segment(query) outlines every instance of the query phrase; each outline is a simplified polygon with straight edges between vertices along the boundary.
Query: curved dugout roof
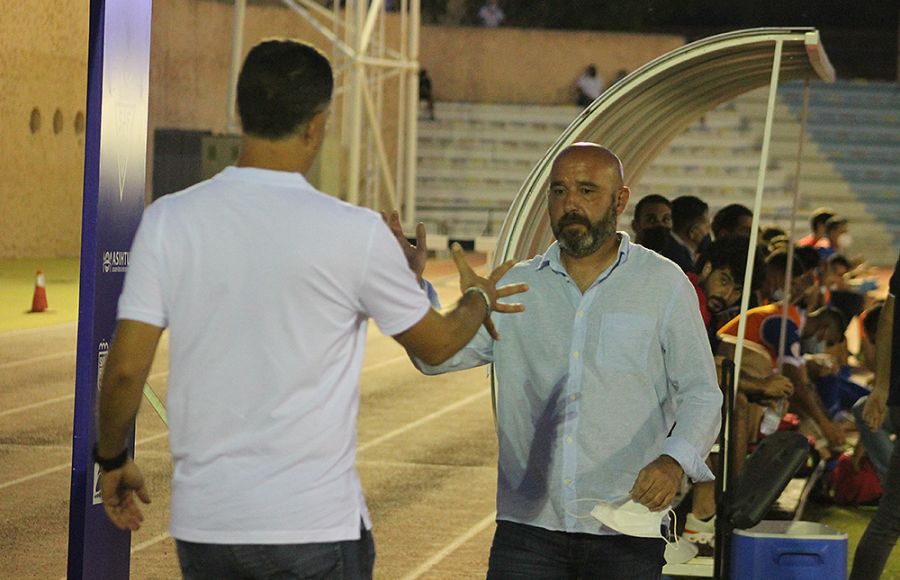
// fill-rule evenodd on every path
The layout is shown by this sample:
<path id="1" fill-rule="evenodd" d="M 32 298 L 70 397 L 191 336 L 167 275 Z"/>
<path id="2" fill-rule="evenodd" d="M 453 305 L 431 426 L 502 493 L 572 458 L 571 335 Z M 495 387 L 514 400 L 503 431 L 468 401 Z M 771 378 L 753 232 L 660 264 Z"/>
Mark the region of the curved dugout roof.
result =
<path id="1" fill-rule="evenodd" d="M 818 30 L 810 28 L 767 28 L 737 31 L 711 37 L 683 46 L 648 63 L 608 89 L 581 113 L 562 134 L 530 172 L 512 204 L 500 231 L 495 259 L 496 264 L 511 259 L 525 259 L 546 248 L 552 238 L 547 213 L 545 192 L 553 159 L 565 147 L 578 141 L 593 141 L 607 146 L 621 158 L 625 173 L 625 182 L 633 187 L 637 186 L 644 171 L 656 157 L 678 134 L 708 111 L 722 103 L 770 83 L 777 43 L 782 45 L 780 80 L 813 79 L 834 81 L 835 73 L 820 42 Z"/>

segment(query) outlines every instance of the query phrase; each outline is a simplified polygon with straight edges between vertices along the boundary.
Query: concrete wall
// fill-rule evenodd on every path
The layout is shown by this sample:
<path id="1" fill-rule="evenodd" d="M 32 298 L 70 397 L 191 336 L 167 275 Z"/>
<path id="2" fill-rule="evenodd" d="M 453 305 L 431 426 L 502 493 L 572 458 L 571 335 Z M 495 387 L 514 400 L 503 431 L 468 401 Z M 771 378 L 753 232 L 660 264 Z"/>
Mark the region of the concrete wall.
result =
<path id="1" fill-rule="evenodd" d="M 439 100 L 506 103 L 555 104 L 573 103 L 575 82 L 588 64 L 595 64 L 601 76 L 609 83 L 621 68 L 630 72 L 651 60 L 684 44 L 686 40 L 681 36 L 594 32 L 575 32 L 503 28 L 496 29 L 423 27 L 420 61 L 433 79 L 435 98 Z"/>
<path id="2" fill-rule="evenodd" d="M 88 3 L 83 0 L 2 1 L 0 23 L 0 182 L 0 257 L 51 256 L 68 256 L 77 254 L 80 242 L 84 133 L 76 131 L 75 118 L 85 112 L 88 23 Z M 31 117 L 41 117 L 32 130 Z"/>
<path id="3" fill-rule="evenodd" d="M 84 113 L 88 26 L 88 0 L 29 0 L 25 2 L 4 1 L 0 32 L 0 149 L 4 161 L 0 179 L 0 258 L 42 256 L 77 256 L 80 251 L 80 236 L 84 138 L 75 129 L 75 115 Z M 586 65 L 594 62 L 607 80 L 620 68 L 630 70 L 683 43 L 683 38 L 671 36 L 528 30 L 424 27 L 421 33 L 421 64 L 430 71 L 437 100 L 554 104 L 571 102 L 571 85 Z M 226 127 L 227 80 L 230 61 L 232 3 L 216 0 L 154 0 L 153 11 L 150 92 L 148 176 L 152 174 L 152 136 L 155 128 L 204 129 L 222 133 Z M 249 5 L 246 16 L 244 50 L 267 36 L 292 36 L 305 39 L 331 54 L 330 43 L 300 18 L 282 6 Z M 387 119 L 396 119 L 395 97 L 388 86 L 384 104 Z M 395 140 L 394 122 L 388 122 L 383 136 L 389 149 Z M 32 134 L 29 125 L 32 109 L 40 110 L 41 126 Z M 387 21 L 387 35 L 399 22 L 393 13 Z M 58 109 L 61 117 L 60 132 L 54 132 L 53 118 Z"/>

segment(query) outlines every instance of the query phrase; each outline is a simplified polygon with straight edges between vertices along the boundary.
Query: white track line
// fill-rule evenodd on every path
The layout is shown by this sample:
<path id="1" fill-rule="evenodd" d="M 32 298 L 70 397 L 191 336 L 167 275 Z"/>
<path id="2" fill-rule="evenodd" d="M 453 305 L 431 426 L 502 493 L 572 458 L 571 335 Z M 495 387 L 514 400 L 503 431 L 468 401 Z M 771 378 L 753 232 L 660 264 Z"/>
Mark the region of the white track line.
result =
<path id="1" fill-rule="evenodd" d="M 71 321 L 52 325 L 42 326 L 24 329 L 20 329 L 0 332 L 0 340 L 7 337 L 29 334 L 35 334 L 50 330 L 55 330 L 67 326 L 77 327 L 77 321 Z"/>
<path id="2" fill-rule="evenodd" d="M 72 465 L 71 461 L 66 463 L 62 464 L 10 481 L 0 484 L 0 490 L 10 487 L 17 484 L 25 482 L 66 469 L 71 469 Z M 136 442 L 136 446 L 150 442 L 168 435 L 168 431 L 144 438 Z"/>
<path id="3" fill-rule="evenodd" d="M 404 580 L 416 580 L 428 572 L 458 548 L 478 534 L 487 529 L 496 519 L 496 511 L 479 522 L 427 560 L 414 570 L 401 578 Z"/>
<path id="4" fill-rule="evenodd" d="M 24 366 L 29 364 L 75 355 L 77 351 L 73 350 L 39 356 L 6 363 L 0 364 L 0 370 L 8 369 L 20 366 Z"/>
<path id="5" fill-rule="evenodd" d="M 56 403 L 74 399 L 74 395 L 70 394 L 50 399 L 37 403 L 30 404 L 0 412 L 0 417 L 14 414 Z"/>
<path id="6" fill-rule="evenodd" d="M 457 409 L 489 394 L 490 391 L 486 390 L 476 393 L 417 420 L 374 439 L 363 444 L 358 447 L 358 454 L 372 447 L 417 427 L 425 423 Z"/>
<path id="7" fill-rule="evenodd" d="M 133 554 L 139 551 L 157 544 L 171 537 L 167 532 L 165 532 L 132 547 L 130 553 Z"/>

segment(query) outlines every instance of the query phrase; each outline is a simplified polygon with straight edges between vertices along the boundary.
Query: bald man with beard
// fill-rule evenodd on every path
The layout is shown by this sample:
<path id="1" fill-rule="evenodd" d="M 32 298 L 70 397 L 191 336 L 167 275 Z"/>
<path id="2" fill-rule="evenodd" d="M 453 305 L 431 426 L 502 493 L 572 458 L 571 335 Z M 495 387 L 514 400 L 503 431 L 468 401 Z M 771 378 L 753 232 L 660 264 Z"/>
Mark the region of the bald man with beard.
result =
<path id="1" fill-rule="evenodd" d="M 460 352 L 442 365 L 430 366 L 414 360 L 423 373 L 435 374 L 494 363 L 497 382 L 497 422 L 499 439 L 497 525 L 490 556 L 488 578 L 568 578 L 645 579 L 660 578 L 665 545 L 659 528 L 685 474 L 696 482 L 714 478 L 704 461 L 719 431 L 722 399 L 695 292 L 678 266 L 636 243 L 616 227 L 630 196 L 620 160 L 610 150 L 593 143 L 577 143 L 563 150 L 554 161 L 546 194 L 554 242 L 545 253 L 515 265 L 502 280 L 528 284 L 529 292 L 521 296 L 526 311 L 517 317 L 495 318 L 501 342 L 482 331 Z M 644 530 L 627 529 L 608 515 L 622 506 L 644 512 Z M 600 518 L 589 515 L 598 506 L 607 516 Z"/>

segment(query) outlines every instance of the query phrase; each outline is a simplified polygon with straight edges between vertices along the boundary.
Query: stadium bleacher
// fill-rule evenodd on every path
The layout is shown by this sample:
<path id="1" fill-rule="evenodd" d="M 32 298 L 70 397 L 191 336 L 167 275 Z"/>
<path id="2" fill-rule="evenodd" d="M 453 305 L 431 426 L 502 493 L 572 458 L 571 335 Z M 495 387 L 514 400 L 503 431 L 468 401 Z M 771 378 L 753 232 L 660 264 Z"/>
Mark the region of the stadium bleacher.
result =
<path id="1" fill-rule="evenodd" d="M 436 121 L 423 121 L 419 126 L 417 196 L 417 219 L 425 222 L 430 230 L 463 241 L 496 234 L 512 201 L 529 171 L 581 110 L 571 106 L 558 107 L 437 102 Z M 805 234 L 807 214 L 817 206 L 828 205 L 850 220 L 855 250 L 865 254 L 873 264 L 892 264 L 900 238 L 900 87 L 893 83 L 838 82 L 833 84 L 815 83 L 811 86 L 808 128 L 801 167 L 798 235 Z M 712 110 L 674 139 L 633 185 L 633 201 L 653 192 L 672 197 L 689 194 L 706 199 L 712 211 L 731 203 L 753 204 L 766 108 L 767 89 L 759 89 Z M 784 83 L 779 89 L 761 217 L 764 223 L 786 227 L 790 219 L 803 94 L 801 83 Z"/>

